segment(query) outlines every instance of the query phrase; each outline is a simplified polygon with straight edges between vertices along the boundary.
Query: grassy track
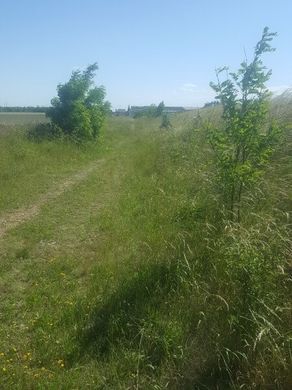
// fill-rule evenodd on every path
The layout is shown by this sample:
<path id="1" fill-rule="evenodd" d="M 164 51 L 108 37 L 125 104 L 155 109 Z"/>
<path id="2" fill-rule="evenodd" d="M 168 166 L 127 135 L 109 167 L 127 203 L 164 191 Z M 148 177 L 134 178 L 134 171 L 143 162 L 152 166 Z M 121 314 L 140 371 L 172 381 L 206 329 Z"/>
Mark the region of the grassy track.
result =
<path id="1" fill-rule="evenodd" d="M 30 205 L 30 206 L 19 209 L 6 214 L 0 220 L 0 237 L 5 234 L 8 230 L 12 229 L 25 222 L 35 217 L 40 211 L 43 206 L 52 200 L 60 196 L 66 191 L 83 180 L 93 171 L 99 169 L 101 164 L 101 160 L 97 160 L 92 163 L 88 166 L 82 170 L 69 177 L 64 181 L 62 181 L 59 185 L 43 195 L 35 202 Z"/>
<path id="2" fill-rule="evenodd" d="M 93 278 L 102 280 L 104 285 L 100 288 L 104 288 L 112 271 L 116 272 L 116 251 L 123 250 L 122 258 L 128 255 L 128 246 L 132 247 L 134 236 L 125 244 L 127 232 L 123 230 L 123 225 L 128 224 L 127 220 L 120 224 L 122 216 L 113 212 L 119 207 L 118 201 L 121 195 L 122 182 L 135 175 L 137 156 L 137 145 L 142 158 L 148 160 L 148 153 L 155 159 L 152 142 L 143 139 L 143 133 L 139 134 L 130 121 L 120 124 L 113 124 L 114 131 L 108 134 L 108 138 L 99 156 L 106 155 L 97 169 L 92 171 L 86 179 L 43 206 L 40 214 L 7 234 L 1 241 L 1 313 L 3 313 L 1 329 L 1 354 L 2 386 L 11 386 L 28 387 L 49 381 L 51 388 L 81 386 L 87 382 L 92 385 L 98 378 L 99 382 L 103 380 L 100 370 L 92 369 L 92 363 L 82 369 L 72 370 L 72 377 L 64 373 L 67 367 L 66 356 L 71 349 L 70 336 L 71 331 L 64 333 L 65 328 L 72 316 L 72 312 L 78 302 L 87 292 Z M 105 281 L 103 274 L 99 276 L 98 264 L 107 262 Z M 30 199 L 19 197 L 24 205 L 33 203 L 37 197 Z M 25 183 L 31 175 L 28 168 L 20 182 Z M 45 176 L 45 189 L 51 183 L 50 176 Z M 155 161 L 150 159 L 147 163 L 151 172 Z M 69 169 L 71 171 L 78 165 L 74 160 Z M 87 159 L 97 157 L 90 150 Z M 42 186 L 43 182 L 37 175 L 38 185 Z M 21 140 L 22 147 L 27 148 L 26 141 Z M 93 379 L 87 377 L 89 372 L 93 372 Z M 127 207 L 139 207 L 131 202 Z M 60 172 L 52 172 L 60 178 Z M 84 164 L 81 151 L 80 162 Z M 47 145 L 52 148 L 59 145 Z"/>
<path id="3" fill-rule="evenodd" d="M 248 388 L 289 388 L 291 381 L 289 374 L 289 331 L 291 324 L 289 301 L 291 296 L 285 262 L 289 248 L 286 219 L 291 191 L 288 185 L 289 165 L 287 156 L 291 148 L 286 144 L 278 153 L 260 187 L 262 202 L 253 199 L 253 216 L 244 219 L 242 228 L 224 225 L 213 184 L 214 168 L 203 130 L 191 128 L 189 123 L 194 120 L 178 116 L 172 131 L 159 131 L 159 121 L 114 118 L 109 121 L 102 145 L 82 148 L 61 142 L 32 143 L 14 134 L 0 136 L 0 149 L 6 153 L 1 163 L 1 215 L 38 204 L 38 211 L 0 237 L 0 388 L 27 389 L 209 389 Z M 74 185 L 41 203 L 42 196 L 76 173 L 85 171 L 96 160 L 99 164 Z M 247 277 L 245 269 L 254 269 Z M 280 182 L 282 196 L 279 200 Z"/>
<path id="4" fill-rule="evenodd" d="M 53 142 L 45 141 L 41 143 L 34 143 L 25 138 L 23 134 L 25 128 L 16 130 L 12 127 L 6 127 L 5 132 L 0 138 L 0 180 L 1 184 L 0 201 L 0 218 L 7 212 L 30 205 L 33 201 L 37 201 L 41 194 L 48 192 L 52 187 L 60 182 L 65 181 L 67 177 L 86 166 L 88 162 L 100 157 L 97 144 L 84 148 L 64 142 Z"/>

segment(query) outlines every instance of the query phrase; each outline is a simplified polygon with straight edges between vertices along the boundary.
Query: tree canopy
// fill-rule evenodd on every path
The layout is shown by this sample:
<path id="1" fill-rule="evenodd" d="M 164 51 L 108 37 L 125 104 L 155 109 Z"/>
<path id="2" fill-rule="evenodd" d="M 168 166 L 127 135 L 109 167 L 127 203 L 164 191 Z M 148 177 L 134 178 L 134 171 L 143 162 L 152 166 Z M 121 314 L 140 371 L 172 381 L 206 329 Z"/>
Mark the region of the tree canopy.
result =
<path id="1" fill-rule="evenodd" d="M 110 107 L 109 103 L 105 101 L 105 88 L 102 86 L 94 86 L 94 78 L 98 67 L 97 63 L 90 65 L 83 71 L 77 70 L 73 72 L 68 82 L 57 85 L 57 97 L 53 98 L 51 102 L 52 105 L 47 112 L 48 117 L 52 120 L 53 124 L 60 128 L 62 132 L 79 140 L 86 139 L 96 139 L 104 122 L 106 114 Z"/>

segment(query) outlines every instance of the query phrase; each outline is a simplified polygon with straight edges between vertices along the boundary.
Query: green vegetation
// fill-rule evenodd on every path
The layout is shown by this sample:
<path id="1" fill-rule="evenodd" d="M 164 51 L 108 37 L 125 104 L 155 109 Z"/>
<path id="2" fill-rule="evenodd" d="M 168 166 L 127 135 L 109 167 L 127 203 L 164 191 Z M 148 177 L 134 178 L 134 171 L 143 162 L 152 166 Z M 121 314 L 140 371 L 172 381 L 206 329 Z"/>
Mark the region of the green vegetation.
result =
<path id="1" fill-rule="evenodd" d="M 48 107 L 42 106 L 0 106 L 0 113 L 4 112 L 8 113 L 30 113 L 28 114 L 35 113 L 46 113 Z"/>
<path id="2" fill-rule="evenodd" d="M 221 389 L 260 388 L 287 389 L 291 387 L 291 266 L 287 261 L 291 253 L 289 218 L 291 191 L 289 176 L 291 169 L 291 108 L 285 107 L 283 141 L 276 150 L 269 165 L 255 184 L 252 192 L 245 191 L 245 201 L 253 212 L 244 214 L 240 225 L 226 219 L 216 187 L 216 167 L 205 129 L 200 122 L 208 118 L 213 127 L 218 127 L 220 107 L 202 110 L 199 118 L 193 119 L 193 113 L 175 115 L 172 120 L 173 129 L 160 132 L 160 119 L 111 118 L 108 122 L 102 146 L 69 144 L 64 139 L 32 143 L 16 132 L 1 136 L 1 157 L 9 144 L 10 149 L 1 162 L 1 174 L 7 178 L 19 171 L 7 184 L 2 210 L 11 210 L 16 204 L 9 205 L 8 195 L 10 186 L 19 207 L 34 203 L 40 192 L 51 187 L 53 182 L 61 183 L 75 171 L 84 169 L 95 160 L 99 164 L 82 180 L 42 206 L 38 215 L 7 231 L 0 239 L 0 289 L 1 293 L 0 310 L 0 387 L 18 389 L 44 388 L 51 389 L 128 389 Z M 277 110 L 273 105 L 271 113 L 278 119 L 281 104 L 277 101 Z M 21 160 L 17 158 L 19 150 L 23 150 Z M 13 188 L 14 179 L 18 186 Z"/>
<path id="3" fill-rule="evenodd" d="M 150 105 L 149 107 L 145 107 L 145 109 L 141 110 L 142 111 L 136 113 L 134 117 L 137 118 L 145 117 L 152 118 L 156 118 L 162 115 L 165 106 L 163 101 L 156 106 L 155 104 Z"/>
<path id="4" fill-rule="evenodd" d="M 274 150 L 279 130 L 275 124 L 268 121 L 268 101 L 269 93 L 265 85 L 271 75 L 271 71 L 267 72 L 262 62 L 261 57 L 264 53 L 273 51 L 269 43 L 276 34 L 270 32 L 266 26 L 260 41 L 256 45 L 253 59 L 249 65 L 246 59 L 237 73 L 230 73 L 226 67 L 217 70 L 217 84 L 211 83 L 223 108 L 222 117 L 225 125 L 209 129 L 210 137 L 210 142 L 216 154 L 219 184 L 221 188 L 223 200 L 230 214 L 230 218 L 240 222 L 243 192 L 252 186 L 260 175 L 269 158 Z M 221 83 L 219 75 L 226 70 L 226 80 Z"/>
<path id="5" fill-rule="evenodd" d="M 82 72 L 79 70 L 73 72 L 69 81 L 64 84 L 59 84 L 57 90 L 59 96 L 51 100 L 52 107 L 48 109 L 47 114 L 52 121 L 51 131 L 53 134 L 58 133 L 63 133 L 78 141 L 85 140 L 97 139 L 105 119 L 106 114 L 110 107 L 109 103 L 104 101 L 105 95 L 105 91 L 104 87 L 92 87 L 95 73 L 98 68 L 97 63 L 88 66 L 86 70 Z"/>
<path id="6" fill-rule="evenodd" d="M 163 129 L 170 129 L 172 126 L 169 118 L 167 114 L 163 114 L 162 117 L 160 127 L 161 129 L 165 128 Z"/>
<path id="7" fill-rule="evenodd" d="M 44 140 L 40 143 L 32 142 L 27 138 L 27 132 L 35 132 L 35 125 L 30 118 L 31 122 L 25 126 L 15 128 L 15 126 L 9 125 L 0 125 L 0 181 L 1 185 L 0 196 L 0 217 L 4 212 L 20 208 L 36 200 L 53 186 L 61 180 L 85 166 L 98 155 L 97 144 L 79 146 L 75 146 L 66 140 L 57 140 L 54 142 L 48 140 Z M 20 118 L 16 115 L 10 115 L 9 121 L 18 123 L 22 119 L 29 121 L 25 114 L 19 114 Z M 43 115 L 38 118 L 46 124 L 46 119 Z M 40 122 L 39 126 L 43 124 Z"/>
<path id="8" fill-rule="evenodd" d="M 284 389 L 292 388 L 291 185 L 291 130 L 292 130 L 291 96 L 288 93 L 269 103 L 265 83 L 271 74 L 263 66 L 261 58 L 264 53 L 274 50 L 269 45 L 275 34 L 265 29 L 250 64 L 245 60 L 237 73 L 230 73 L 225 68 L 217 72 L 217 84 L 212 84 L 220 104 L 211 103 L 199 112 L 172 115 L 172 124 L 167 116 L 163 115 L 164 103 L 152 107 L 135 120 L 128 117 L 108 118 L 102 142 L 83 142 L 99 139 L 108 106 L 103 87 L 92 87 L 96 63 L 83 72 L 75 71 L 67 83 L 58 86 L 58 95 L 49 111 L 50 122 L 17 125 L 0 124 L 0 389 Z M 227 71 L 227 80 L 220 82 L 219 75 L 223 70 Z M 281 138 L 274 121 L 282 128 Z"/>

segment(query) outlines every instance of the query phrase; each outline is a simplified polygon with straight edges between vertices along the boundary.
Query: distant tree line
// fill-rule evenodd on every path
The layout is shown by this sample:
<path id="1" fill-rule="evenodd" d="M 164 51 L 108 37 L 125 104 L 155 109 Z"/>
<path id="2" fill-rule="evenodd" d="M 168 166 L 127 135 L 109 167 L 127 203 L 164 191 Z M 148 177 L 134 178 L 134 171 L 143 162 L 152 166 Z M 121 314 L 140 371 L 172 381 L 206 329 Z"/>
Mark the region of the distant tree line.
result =
<path id="1" fill-rule="evenodd" d="M 42 113 L 46 113 L 48 109 L 48 107 L 42 106 L 0 106 L 0 112 L 29 112 Z"/>

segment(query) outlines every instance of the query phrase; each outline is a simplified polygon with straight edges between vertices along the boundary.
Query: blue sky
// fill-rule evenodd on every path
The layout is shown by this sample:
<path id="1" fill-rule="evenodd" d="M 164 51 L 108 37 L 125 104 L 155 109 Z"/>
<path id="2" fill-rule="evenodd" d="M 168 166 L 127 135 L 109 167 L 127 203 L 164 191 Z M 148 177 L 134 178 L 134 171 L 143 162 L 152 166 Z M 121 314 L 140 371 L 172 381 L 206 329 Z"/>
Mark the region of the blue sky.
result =
<path id="1" fill-rule="evenodd" d="M 115 108 L 154 103 L 164 100 L 166 105 L 198 106 L 212 99 L 213 94 L 208 82 L 214 80 L 214 69 L 225 64 L 236 70 L 244 56 L 244 49 L 249 57 L 266 24 L 273 31 L 278 31 L 274 44 L 278 51 L 266 55 L 264 59 L 266 66 L 274 70 L 269 85 L 272 90 L 282 90 L 292 86 L 292 0 L 286 0 L 211 0 L 207 1 L 187 0 L 44 0 L 0 0 L 0 41 L 1 45 L 0 78 L 0 105 L 48 105 L 52 97 L 56 95 L 56 87 L 58 83 L 67 81 L 73 69 L 81 68 L 96 61 L 100 64 L 95 83 L 106 86 L 107 98 Z"/>

